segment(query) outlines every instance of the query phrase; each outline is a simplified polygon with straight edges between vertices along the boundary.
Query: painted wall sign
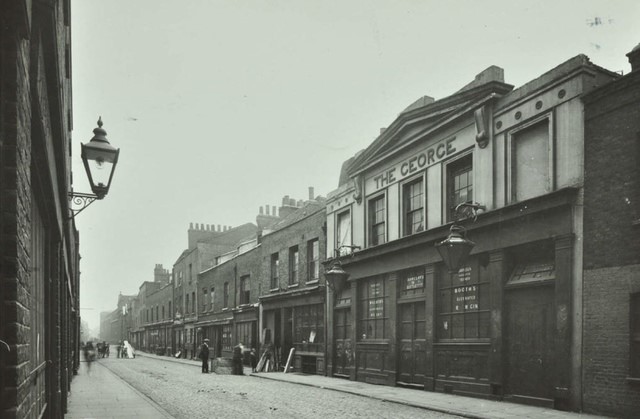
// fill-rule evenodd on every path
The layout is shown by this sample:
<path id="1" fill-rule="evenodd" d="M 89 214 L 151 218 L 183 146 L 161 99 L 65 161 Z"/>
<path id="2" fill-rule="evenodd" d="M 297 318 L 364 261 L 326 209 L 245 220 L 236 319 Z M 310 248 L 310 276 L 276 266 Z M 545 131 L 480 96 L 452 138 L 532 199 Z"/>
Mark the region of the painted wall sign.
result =
<path id="1" fill-rule="evenodd" d="M 457 151 L 456 142 L 456 136 L 445 140 L 441 141 L 409 157 L 378 174 L 366 180 L 367 192 L 375 192 L 406 177 L 410 176 L 419 171 L 437 163 L 443 159 L 453 154 Z"/>
<path id="2" fill-rule="evenodd" d="M 457 277 L 458 277 L 458 283 L 464 284 L 453 288 L 454 296 L 454 312 L 459 312 L 479 309 L 478 301 L 478 289 L 477 285 L 466 285 L 471 279 L 471 267 L 464 267 L 459 270 Z"/>
<path id="3" fill-rule="evenodd" d="M 407 277 L 406 281 L 406 285 L 405 289 L 407 290 L 420 288 L 424 287 L 424 274 L 415 274 Z"/>

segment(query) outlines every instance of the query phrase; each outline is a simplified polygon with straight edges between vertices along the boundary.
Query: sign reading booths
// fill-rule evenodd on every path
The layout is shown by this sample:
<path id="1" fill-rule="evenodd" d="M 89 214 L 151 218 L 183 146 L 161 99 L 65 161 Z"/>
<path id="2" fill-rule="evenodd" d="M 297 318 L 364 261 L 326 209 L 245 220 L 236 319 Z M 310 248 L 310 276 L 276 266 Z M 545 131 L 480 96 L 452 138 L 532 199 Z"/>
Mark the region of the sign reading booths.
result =
<path id="1" fill-rule="evenodd" d="M 435 164 L 456 152 L 456 136 L 445 140 L 443 140 L 399 162 L 393 166 L 374 176 L 366 180 L 366 190 L 373 192 L 399 181 L 419 171 Z"/>

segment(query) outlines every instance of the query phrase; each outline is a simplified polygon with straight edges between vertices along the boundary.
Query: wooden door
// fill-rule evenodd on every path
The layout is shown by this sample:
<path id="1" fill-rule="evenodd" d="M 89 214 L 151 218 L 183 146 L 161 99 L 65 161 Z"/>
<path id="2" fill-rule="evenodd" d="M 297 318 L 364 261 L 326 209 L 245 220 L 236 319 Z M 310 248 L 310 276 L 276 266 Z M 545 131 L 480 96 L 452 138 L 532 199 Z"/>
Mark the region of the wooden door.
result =
<path id="1" fill-rule="evenodd" d="M 426 352 L 426 311 L 424 302 L 406 304 L 399 304 L 398 308 L 399 318 L 398 336 L 399 344 L 399 360 L 397 381 L 403 383 L 424 386 L 425 382 Z"/>
<path id="2" fill-rule="evenodd" d="M 553 313 L 554 303 L 554 291 L 552 286 L 533 287 L 508 290 L 505 295 L 506 345 L 507 362 L 505 394 L 515 396 L 521 396 L 525 398 L 552 399 L 553 377 L 554 317 Z"/>
<path id="3" fill-rule="evenodd" d="M 341 309 L 334 312 L 334 335 L 335 339 L 334 362 L 334 375 L 348 377 L 353 366 L 354 362 L 354 353 L 352 345 L 351 336 L 352 327 L 351 320 L 351 309 Z"/>

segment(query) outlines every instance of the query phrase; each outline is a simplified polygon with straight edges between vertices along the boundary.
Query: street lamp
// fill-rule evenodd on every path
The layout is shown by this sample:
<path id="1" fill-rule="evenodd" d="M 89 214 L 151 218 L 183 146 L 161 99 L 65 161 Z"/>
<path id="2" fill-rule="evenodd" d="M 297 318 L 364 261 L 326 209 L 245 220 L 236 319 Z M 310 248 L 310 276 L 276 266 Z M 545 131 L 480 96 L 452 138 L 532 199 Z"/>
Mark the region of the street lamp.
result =
<path id="1" fill-rule="evenodd" d="M 473 216 L 473 221 L 477 220 L 478 211 L 486 208 L 477 203 L 471 201 L 462 203 L 456 206 L 454 210 L 454 214 L 456 218 L 450 229 L 450 234 L 446 239 L 436 244 L 435 246 L 448 269 L 449 273 L 456 273 L 464 263 L 475 245 L 474 242 L 466 238 L 466 230 L 459 222 L 459 217 L 461 210 L 469 210 Z"/>
<path id="2" fill-rule="evenodd" d="M 72 218 L 74 217 L 97 199 L 100 200 L 106 196 L 109 190 L 117 162 L 118 162 L 119 150 L 110 145 L 106 137 L 107 133 L 102 127 L 103 123 L 100 117 L 97 123 L 98 127 L 93 130 L 94 136 L 87 144 L 81 144 L 81 156 L 93 194 L 69 192 L 69 196 L 75 205 L 82 206 L 77 209 L 72 209 Z"/>
<path id="3" fill-rule="evenodd" d="M 330 269 L 324 273 L 325 275 L 327 286 L 331 289 L 337 294 L 343 289 L 347 279 L 348 279 L 349 275 L 342 267 L 340 259 L 340 253 L 343 248 L 347 248 L 353 250 L 361 248 L 359 246 L 351 245 L 342 245 L 333 251 L 335 256 L 333 263 Z"/>

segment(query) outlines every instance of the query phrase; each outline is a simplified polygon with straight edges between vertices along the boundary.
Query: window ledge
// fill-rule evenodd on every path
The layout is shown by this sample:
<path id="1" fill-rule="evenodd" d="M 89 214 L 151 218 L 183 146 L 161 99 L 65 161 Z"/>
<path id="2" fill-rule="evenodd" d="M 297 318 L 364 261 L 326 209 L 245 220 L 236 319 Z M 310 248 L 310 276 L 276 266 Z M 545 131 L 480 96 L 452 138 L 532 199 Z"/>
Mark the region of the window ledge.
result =
<path id="1" fill-rule="evenodd" d="M 273 288 L 271 289 L 270 290 L 271 293 L 279 292 L 280 290 L 280 288 Z"/>
<path id="2" fill-rule="evenodd" d="M 289 284 L 288 286 L 289 290 L 291 288 L 295 288 L 299 287 L 299 283 L 295 283 L 293 284 Z"/>
<path id="3" fill-rule="evenodd" d="M 640 377 L 627 377 L 626 379 L 627 383 L 636 385 L 640 385 Z"/>
<path id="4" fill-rule="evenodd" d="M 308 281 L 307 280 L 306 285 L 312 285 L 317 284 L 319 283 L 319 279 L 313 279 L 315 280 Z"/>

